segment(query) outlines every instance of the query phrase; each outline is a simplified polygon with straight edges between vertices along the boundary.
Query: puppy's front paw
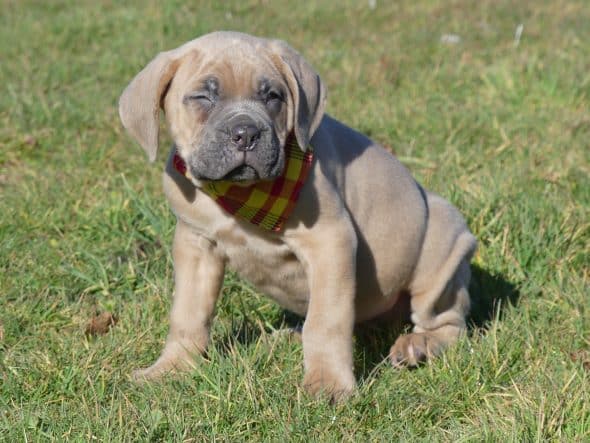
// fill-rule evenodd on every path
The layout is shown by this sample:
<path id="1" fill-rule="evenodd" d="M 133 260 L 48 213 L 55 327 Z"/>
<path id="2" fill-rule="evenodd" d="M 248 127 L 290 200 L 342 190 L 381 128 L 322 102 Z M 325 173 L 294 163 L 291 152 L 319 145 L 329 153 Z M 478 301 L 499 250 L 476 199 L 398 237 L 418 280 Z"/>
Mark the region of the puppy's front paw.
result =
<path id="1" fill-rule="evenodd" d="M 135 370 L 131 375 L 132 380 L 139 383 L 150 381 L 157 380 L 170 373 L 174 373 L 185 372 L 195 368 L 194 355 L 179 343 L 168 343 L 162 354 L 154 364 L 146 368 Z"/>
<path id="2" fill-rule="evenodd" d="M 434 337 L 426 333 L 410 333 L 399 337 L 391 348 L 389 355 L 390 360 L 393 366 L 399 368 L 406 366 L 414 367 L 439 353 L 442 349 L 441 343 Z"/>
<path id="3" fill-rule="evenodd" d="M 320 368 L 307 370 L 302 384 L 308 393 L 316 397 L 321 397 L 326 396 L 331 403 L 338 403 L 350 397 L 356 391 L 356 382 L 351 370 L 346 370 L 338 371 L 322 367 Z"/>
<path id="4" fill-rule="evenodd" d="M 156 363 L 146 368 L 143 368 L 135 370 L 131 373 L 131 380 L 139 384 L 150 381 L 155 381 L 163 377 L 164 375 L 173 371 L 174 367 L 171 365 Z"/>

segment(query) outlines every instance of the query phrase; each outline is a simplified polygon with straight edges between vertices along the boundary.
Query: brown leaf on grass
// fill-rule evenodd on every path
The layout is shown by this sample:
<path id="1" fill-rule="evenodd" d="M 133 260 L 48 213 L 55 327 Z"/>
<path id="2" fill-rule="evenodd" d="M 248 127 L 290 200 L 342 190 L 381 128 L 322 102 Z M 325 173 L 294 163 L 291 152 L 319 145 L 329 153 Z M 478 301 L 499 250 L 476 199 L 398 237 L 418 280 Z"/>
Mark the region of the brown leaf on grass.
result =
<path id="1" fill-rule="evenodd" d="M 3 341 L 4 335 L 4 327 L 2 323 L 0 321 L 0 342 Z"/>
<path id="2" fill-rule="evenodd" d="M 117 319 L 112 313 L 108 312 L 103 312 L 103 313 L 95 315 L 88 323 L 85 330 L 86 335 L 92 336 L 103 335 L 107 333 L 116 323 Z"/>
<path id="3" fill-rule="evenodd" d="M 585 350 L 580 349 L 575 351 L 570 352 L 570 357 L 572 361 L 577 363 L 581 363 L 582 366 L 584 370 L 589 371 L 590 371 L 590 352 Z"/>
<path id="4" fill-rule="evenodd" d="M 23 143 L 32 147 L 36 146 L 38 142 L 37 138 L 32 135 L 28 134 L 23 137 Z"/>

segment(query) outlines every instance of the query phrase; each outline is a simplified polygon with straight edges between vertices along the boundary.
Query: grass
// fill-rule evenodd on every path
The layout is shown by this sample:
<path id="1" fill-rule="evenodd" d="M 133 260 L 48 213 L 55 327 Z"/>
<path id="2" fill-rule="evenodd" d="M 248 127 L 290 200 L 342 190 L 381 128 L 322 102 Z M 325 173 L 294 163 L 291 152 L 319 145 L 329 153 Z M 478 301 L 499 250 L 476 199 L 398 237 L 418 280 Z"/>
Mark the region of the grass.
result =
<path id="1" fill-rule="evenodd" d="M 1 1 L 0 23 L 0 196 L 0 439 L 7 441 L 73 440 L 126 441 L 283 441 L 588 441 L 590 437 L 590 314 L 588 306 L 590 250 L 590 26 L 590 6 L 584 1 L 377 2 L 373 10 L 367 2 L 219 2 Z M 480 243 L 471 287 L 475 302 L 471 334 L 441 358 L 415 371 L 395 371 L 380 361 L 394 339 L 384 334 L 360 338 L 355 357 L 361 395 L 337 407 L 307 397 L 301 389 L 302 351 L 299 343 L 272 333 L 290 318 L 235 275 L 227 275 L 214 329 L 212 349 L 189 376 L 140 387 L 127 378 L 132 369 L 152 363 L 161 349 L 166 333 L 172 281 L 172 264 L 169 249 L 174 222 L 159 187 L 163 158 L 152 166 L 121 128 L 115 105 L 124 86 L 157 52 L 216 29 L 232 29 L 286 39 L 312 62 L 329 86 L 329 113 L 390 147 L 424 185 L 444 195 L 461 208 Z M 97 312 L 113 312 L 119 320 L 109 333 L 91 339 L 84 334 L 85 324 Z M 456 45 L 440 41 L 444 33 L 461 37 Z M 518 24 L 524 25 L 520 40 L 514 38 Z"/>

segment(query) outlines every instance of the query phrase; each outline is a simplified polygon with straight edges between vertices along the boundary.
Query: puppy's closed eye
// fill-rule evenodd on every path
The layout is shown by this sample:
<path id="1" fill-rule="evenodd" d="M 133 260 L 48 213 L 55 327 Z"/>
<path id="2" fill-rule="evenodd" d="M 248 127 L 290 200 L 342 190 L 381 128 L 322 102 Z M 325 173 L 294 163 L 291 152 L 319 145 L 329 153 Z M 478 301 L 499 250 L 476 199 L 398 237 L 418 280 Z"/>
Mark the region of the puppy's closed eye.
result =
<path id="1" fill-rule="evenodd" d="M 273 102 L 275 101 L 279 101 L 283 102 L 284 98 L 283 94 L 277 91 L 270 90 L 267 94 L 265 98 L 265 102 L 268 104 Z"/>
<path id="2" fill-rule="evenodd" d="M 183 98 L 183 103 L 186 105 L 198 105 L 206 110 L 210 110 L 214 105 L 216 101 L 214 97 L 207 93 L 201 92 L 196 92 L 185 95 Z"/>

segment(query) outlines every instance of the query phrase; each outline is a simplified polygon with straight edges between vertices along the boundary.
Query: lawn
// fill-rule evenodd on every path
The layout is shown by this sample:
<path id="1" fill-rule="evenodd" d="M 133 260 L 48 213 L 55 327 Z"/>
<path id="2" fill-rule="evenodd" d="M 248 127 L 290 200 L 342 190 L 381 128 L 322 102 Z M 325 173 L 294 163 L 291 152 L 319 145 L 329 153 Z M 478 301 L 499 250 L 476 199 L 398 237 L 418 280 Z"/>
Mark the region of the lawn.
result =
<path id="1" fill-rule="evenodd" d="M 81 441 L 590 441 L 590 18 L 588 1 L 314 1 L 297 3 L 285 1 L 20 1 L 0 0 L 0 433 L 4 441 L 76 440 Z M 213 330 L 213 345 L 191 374 L 155 384 L 135 385 L 128 377 L 133 369 L 150 364 L 158 355 L 166 336 L 172 286 L 171 238 L 175 222 L 161 190 L 162 154 L 154 165 L 122 129 L 117 112 L 117 99 L 128 81 L 155 55 L 209 31 L 231 29 L 288 40 L 315 66 L 329 88 L 328 112 L 389 147 L 423 184 L 459 206 L 479 241 L 471 287 L 474 303 L 469 335 L 437 360 L 415 370 L 395 370 L 382 361 L 395 337 L 383 332 L 358 336 L 355 356 L 359 395 L 337 407 L 307 396 L 300 386 L 303 371 L 301 343 L 274 332 L 294 319 L 246 283 L 228 273 Z M 105 334 L 86 335 L 87 323 L 96 313 L 113 313 L 117 323 Z"/>

